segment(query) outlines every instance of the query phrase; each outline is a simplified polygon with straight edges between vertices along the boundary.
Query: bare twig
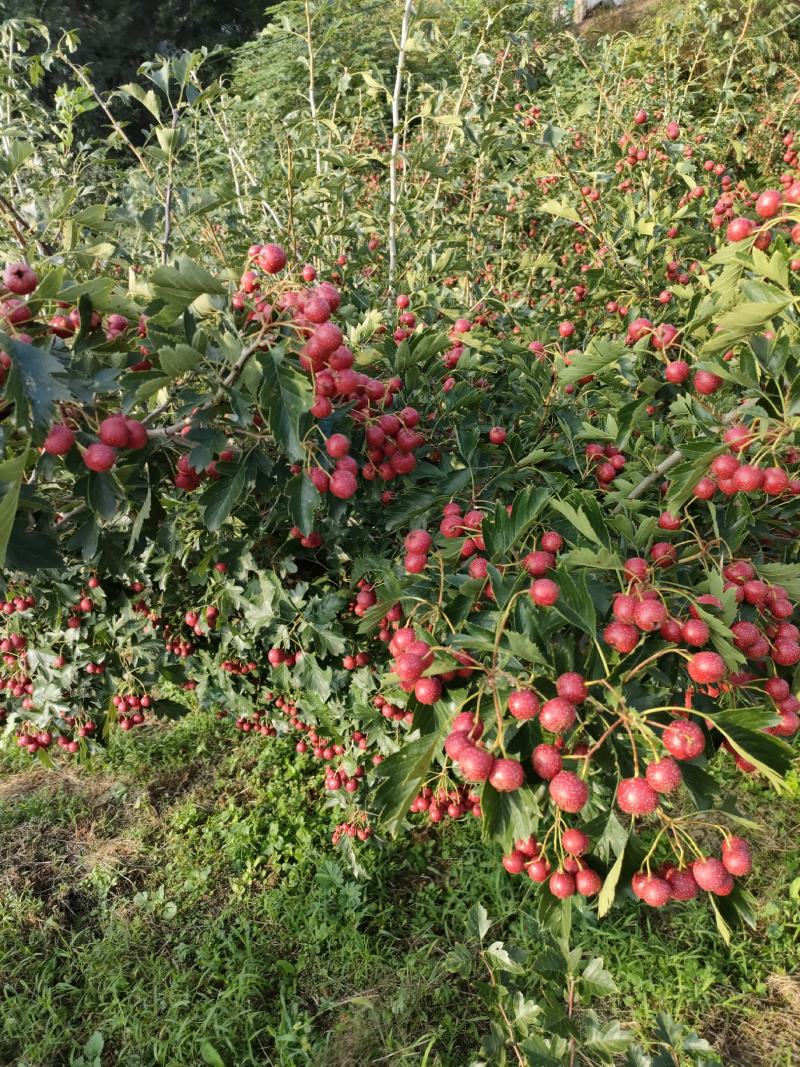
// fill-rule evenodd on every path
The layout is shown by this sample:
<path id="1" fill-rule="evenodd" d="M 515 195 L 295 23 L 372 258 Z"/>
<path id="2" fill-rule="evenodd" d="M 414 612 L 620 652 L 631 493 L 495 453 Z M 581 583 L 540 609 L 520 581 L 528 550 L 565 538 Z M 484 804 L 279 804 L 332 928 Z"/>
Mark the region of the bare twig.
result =
<path id="1" fill-rule="evenodd" d="M 391 287 L 396 272 L 397 248 L 396 218 L 398 197 L 397 182 L 397 168 L 401 129 L 400 122 L 400 101 L 411 15 L 412 0 L 405 0 L 399 45 L 399 50 L 394 90 L 392 100 L 392 119 L 393 131 L 390 161 L 389 245 L 389 283 Z"/>

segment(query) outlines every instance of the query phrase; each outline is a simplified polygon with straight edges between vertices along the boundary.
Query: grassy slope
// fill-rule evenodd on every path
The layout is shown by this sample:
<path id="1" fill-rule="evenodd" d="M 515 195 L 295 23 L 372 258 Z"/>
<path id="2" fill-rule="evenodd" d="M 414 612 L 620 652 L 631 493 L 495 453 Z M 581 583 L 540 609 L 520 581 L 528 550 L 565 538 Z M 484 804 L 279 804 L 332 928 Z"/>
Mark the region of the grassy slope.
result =
<path id="1" fill-rule="evenodd" d="M 392 1053 L 394 1062 L 432 1064 L 465 1064 L 477 1050 L 484 1019 L 473 976 L 455 977 L 445 967 L 448 948 L 464 936 L 464 918 L 472 900 L 480 900 L 511 942 L 534 948 L 534 934 L 525 921 L 536 889 L 499 871 L 495 855 L 481 844 L 476 823 L 359 852 L 374 878 L 357 882 L 348 871 L 347 858 L 329 847 L 330 817 L 295 779 L 309 775 L 287 742 L 234 735 L 230 728 L 194 715 L 177 725 L 116 737 L 108 756 L 87 771 L 43 772 L 18 755 L 6 757 L 0 795 L 0 1063 L 39 1067 L 73 1063 L 94 1030 L 101 1031 L 106 1045 L 100 1063 L 138 1067 L 202 1063 L 202 1041 L 208 1041 L 227 1064 L 370 1064 Z M 617 1002 L 600 1008 L 647 1031 L 657 1010 L 666 1010 L 718 1042 L 726 1063 L 777 1067 L 800 1055 L 796 1015 L 800 985 L 776 977 L 797 954 L 800 879 L 796 842 L 798 782 L 791 796 L 775 802 L 753 783 L 747 801 L 765 824 L 754 885 L 759 901 L 758 930 L 726 950 L 701 904 L 655 916 L 632 904 L 610 922 L 578 934 L 594 953 L 603 955 L 621 987 Z"/>

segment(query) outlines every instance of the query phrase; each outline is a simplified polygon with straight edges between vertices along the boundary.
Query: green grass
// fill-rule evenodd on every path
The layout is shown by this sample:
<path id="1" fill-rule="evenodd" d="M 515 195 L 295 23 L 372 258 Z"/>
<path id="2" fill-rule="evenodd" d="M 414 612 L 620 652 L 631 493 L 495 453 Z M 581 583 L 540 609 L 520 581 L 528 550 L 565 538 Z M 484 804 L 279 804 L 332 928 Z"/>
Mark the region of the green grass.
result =
<path id="1" fill-rule="evenodd" d="M 497 936 L 535 952 L 535 925 L 528 921 L 538 893 L 529 883 L 506 876 L 474 821 L 357 851 L 366 877 L 354 877 L 346 852 L 332 849 L 328 839 L 337 809 L 327 810 L 310 765 L 295 756 L 291 741 L 244 737 L 215 722 L 193 714 L 177 725 L 116 737 L 108 753 L 88 768 L 46 772 L 15 752 L 4 757 L 0 812 L 0 1063 L 28 1067 L 75 1064 L 95 1030 L 105 1043 L 98 1063 L 142 1067 L 214 1063 L 214 1049 L 225 1064 L 345 1065 L 378 1063 L 463 1065 L 476 1056 L 488 1022 L 475 972 L 453 975 L 446 965 L 451 946 L 465 939 L 465 914 L 476 900 L 498 921 Z M 758 1066 L 791 1062 L 758 1038 L 773 1018 L 786 1034 L 792 984 L 777 993 L 774 978 L 798 955 L 797 781 L 791 796 L 777 800 L 748 783 L 746 804 L 766 822 L 753 887 L 759 900 L 758 928 L 724 947 L 704 905 L 653 915 L 632 903 L 599 925 L 587 920 L 576 931 L 576 939 L 605 960 L 621 989 L 599 1009 L 646 1034 L 663 1009 L 717 1041 L 728 1063 Z"/>

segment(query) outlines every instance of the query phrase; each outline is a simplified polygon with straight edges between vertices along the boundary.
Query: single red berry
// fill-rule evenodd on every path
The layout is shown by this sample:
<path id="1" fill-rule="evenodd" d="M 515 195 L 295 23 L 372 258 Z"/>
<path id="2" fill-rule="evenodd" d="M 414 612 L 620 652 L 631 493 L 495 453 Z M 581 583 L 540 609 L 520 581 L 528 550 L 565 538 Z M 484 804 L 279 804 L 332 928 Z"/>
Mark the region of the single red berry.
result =
<path id="1" fill-rule="evenodd" d="M 617 791 L 617 803 L 622 811 L 637 816 L 650 814 L 658 807 L 658 795 L 646 779 L 639 777 L 626 779 L 622 779 L 619 783 Z"/>

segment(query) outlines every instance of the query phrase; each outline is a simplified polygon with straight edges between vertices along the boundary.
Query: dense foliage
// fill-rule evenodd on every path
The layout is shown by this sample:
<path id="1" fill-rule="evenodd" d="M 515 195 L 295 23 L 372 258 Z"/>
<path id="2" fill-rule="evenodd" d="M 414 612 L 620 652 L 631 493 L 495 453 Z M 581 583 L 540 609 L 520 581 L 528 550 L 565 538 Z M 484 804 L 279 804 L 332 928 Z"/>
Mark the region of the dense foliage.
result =
<path id="1" fill-rule="evenodd" d="M 52 48 L 14 26 L 3 92 L 5 268 L 0 543 L 5 557 L 4 716 L 15 743 L 46 763 L 86 759 L 113 734 L 199 706 L 267 738 L 295 732 L 298 760 L 323 770 L 335 841 L 360 871 L 360 851 L 414 825 L 475 816 L 508 872 L 541 883 L 539 917 L 559 928 L 566 899 L 605 914 L 627 893 L 658 909 L 703 897 L 725 939 L 735 921 L 751 922 L 749 821 L 738 812 L 729 767 L 783 790 L 800 721 L 797 563 L 800 204 L 792 13 L 786 6 L 699 4 L 660 16 L 649 34 L 584 43 L 550 31 L 549 15 L 522 5 L 413 10 L 382 2 L 362 39 L 353 34 L 353 14 L 295 2 L 279 8 L 272 32 L 243 51 L 231 83 L 205 82 L 202 52 L 146 63 L 139 79 L 99 103 L 67 40 Z M 575 1033 L 531 1034 L 520 1010 L 487 1054 L 564 1057 Z M 114 118 L 117 100 L 137 102 L 153 119 L 142 146 Z M 46 70 L 65 79 L 51 109 L 17 90 Z M 88 143 L 75 134 L 79 114 L 100 105 L 110 138 Z M 627 1046 L 589 1028 L 592 1062 L 609 1061 Z M 514 959 L 500 945 L 489 964 L 516 974 Z"/>

